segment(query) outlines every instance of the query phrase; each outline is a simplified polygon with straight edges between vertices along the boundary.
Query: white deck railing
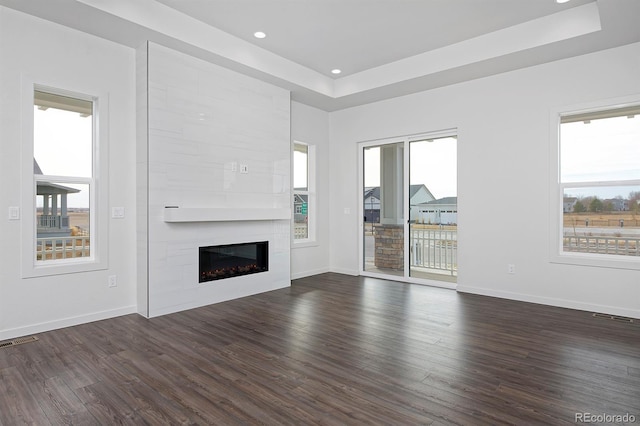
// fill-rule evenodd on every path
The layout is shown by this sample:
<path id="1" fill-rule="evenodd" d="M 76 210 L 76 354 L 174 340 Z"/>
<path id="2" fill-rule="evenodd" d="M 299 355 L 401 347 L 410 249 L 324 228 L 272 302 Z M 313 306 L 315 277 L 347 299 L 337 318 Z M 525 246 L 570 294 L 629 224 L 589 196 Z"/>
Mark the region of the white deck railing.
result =
<path id="1" fill-rule="evenodd" d="M 308 227 L 307 223 L 295 223 L 294 226 L 294 239 L 303 239 L 308 238 Z"/>
<path id="2" fill-rule="evenodd" d="M 457 230 L 412 229 L 410 235 L 410 266 L 438 270 L 448 271 L 452 275 L 456 275 L 457 271 Z"/>
<path id="3" fill-rule="evenodd" d="M 70 236 L 66 237 L 55 237 L 37 238 L 36 243 L 36 259 L 40 261 L 44 261 L 71 258 L 84 257 L 90 256 L 90 237 L 86 236 Z"/>
<path id="4" fill-rule="evenodd" d="M 619 237 L 599 236 L 573 236 L 565 235 L 563 241 L 563 247 L 564 251 L 570 252 L 593 253 L 619 255 L 640 256 L 640 238 Z"/>

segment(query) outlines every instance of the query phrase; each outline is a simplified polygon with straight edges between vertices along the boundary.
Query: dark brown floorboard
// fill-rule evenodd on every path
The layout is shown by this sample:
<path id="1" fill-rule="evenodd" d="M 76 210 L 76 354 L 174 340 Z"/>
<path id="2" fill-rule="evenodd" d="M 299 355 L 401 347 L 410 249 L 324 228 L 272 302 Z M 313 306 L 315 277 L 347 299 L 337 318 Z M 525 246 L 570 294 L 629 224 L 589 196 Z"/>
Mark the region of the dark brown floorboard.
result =
<path id="1" fill-rule="evenodd" d="M 623 415 L 630 412 L 640 424 L 640 325 L 593 317 L 591 313 L 458 293 L 454 291 L 337 274 L 324 274 L 294 281 L 289 288 L 148 320 L 135 314 L 40 334 L 36 342 L 0 349 L 0 425 L 32 424 L 36 425 L 187 424 L 348 425 L 353 424 L 420 425 L 574 424 L 576 413 Z"/>

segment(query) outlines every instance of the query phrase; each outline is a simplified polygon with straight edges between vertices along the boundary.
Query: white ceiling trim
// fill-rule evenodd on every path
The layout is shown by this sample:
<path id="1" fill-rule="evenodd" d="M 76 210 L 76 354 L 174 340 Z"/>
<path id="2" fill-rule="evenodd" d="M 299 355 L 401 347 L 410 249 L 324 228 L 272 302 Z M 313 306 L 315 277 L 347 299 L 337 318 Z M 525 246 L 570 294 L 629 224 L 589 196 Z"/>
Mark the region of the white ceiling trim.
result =
<path id="1" fill-rule="evenodd" d="M 168 37 L 222 57 L 323 95 L 333 97 L 333 79 L 301 65 L 277 55 L 166 6 L 153 0 L 75 0 L 81 3 Z"/>
<path id="2" fill-rule="evenodd" d="M 584 5 L 543 17 L 457 43 L 344 77 L 336 80 L 333 97 L 338 98 L 425 76 L 479 62 L 592 33 L 601 30 L 600 15 L 596 2 Z"/>
<path id="3" fill-rule="evenodd" d="M 448 70 L 584 35 L 601 30 L 599 10 L 596 2 L 573 8 L 431 51 L 334 80 L 313 70 L 261 48 L 153 0 L 76 0 L 76 1 L 165 36 L 282 80 L 320 95 L 335 99 L 357 94 Z"/>

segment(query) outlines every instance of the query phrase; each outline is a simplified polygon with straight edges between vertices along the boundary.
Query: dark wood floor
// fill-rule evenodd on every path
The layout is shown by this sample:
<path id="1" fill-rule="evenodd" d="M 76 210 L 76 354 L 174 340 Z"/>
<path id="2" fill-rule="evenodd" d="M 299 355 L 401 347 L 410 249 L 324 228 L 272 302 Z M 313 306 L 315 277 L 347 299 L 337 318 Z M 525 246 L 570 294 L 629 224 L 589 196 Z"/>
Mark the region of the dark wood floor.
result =
<path id="1" fill-rule="evenodd" d="M 337 274 L 325 274 L 294 281 L 290 288 L 148 320 L 136 314 L 40 334 L 39 341 L 0 350 L 0 424 L 72 424 L 93 425 L 128 424 L 384 424 L 389 425 L 574 424 L 575 413 L 622 415 L 630 412 L 640 423 L 640 325 L 593 317 L 588 313 L 458 293 L 454 291 Z"/>

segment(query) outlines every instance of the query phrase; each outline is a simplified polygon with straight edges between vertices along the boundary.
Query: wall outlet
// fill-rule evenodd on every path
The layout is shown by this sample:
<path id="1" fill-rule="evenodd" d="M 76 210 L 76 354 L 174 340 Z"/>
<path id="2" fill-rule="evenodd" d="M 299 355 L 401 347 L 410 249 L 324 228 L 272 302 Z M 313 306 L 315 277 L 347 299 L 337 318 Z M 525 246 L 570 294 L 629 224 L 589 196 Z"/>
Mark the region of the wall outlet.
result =
<path id="1" fill-rule="evenodd" d="M 508 264 L 507 266 L 507 270 L 508 274 L 515 274 L 515 264 Z"/>
<path id="2" fill-rule="evenodd" d="M 117 276 L 115 275 L 110 275 L 108 278 L 108 287 L 117 287 Z"/>

